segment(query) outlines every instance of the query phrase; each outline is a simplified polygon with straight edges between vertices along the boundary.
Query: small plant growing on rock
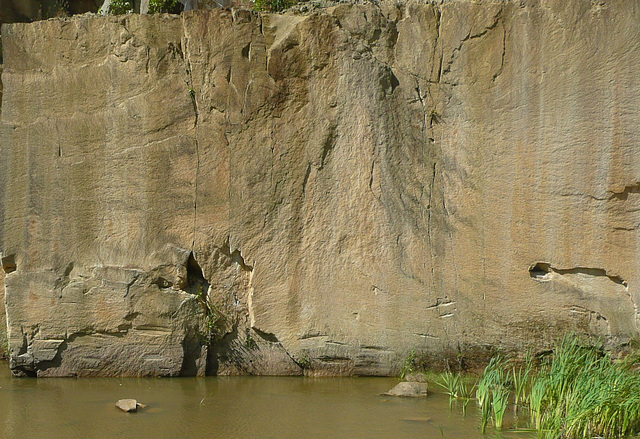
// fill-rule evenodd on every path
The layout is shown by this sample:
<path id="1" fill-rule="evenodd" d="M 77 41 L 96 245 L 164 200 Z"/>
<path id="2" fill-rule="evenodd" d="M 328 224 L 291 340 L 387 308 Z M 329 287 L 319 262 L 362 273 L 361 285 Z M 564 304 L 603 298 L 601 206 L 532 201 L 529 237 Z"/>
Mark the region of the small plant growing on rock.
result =
<path id="1" fill-rule="evenodd" d="M 310 365 L 311 365 L 311 361 L 309 357 L 306 353 L 302 353 L 296 362 L 302 369 L 309 369 Z"/>
<path id="2" fill-rule="evenodd" d="M 247 348 L 253 350 L 258 348 L 258 346 L 256 342 L 251 335 L 247 335 L 246 342 L 246 344 L 245 342 Z"/>
<path id="3" fill-rule="evenodd" d="M 208 300 L 204 285 L 199 285 L 196 291 L 196 295 L 204 310 L 206 316 L 205 320 L 206 334 L 200 334 L 203 338 L 211 342 L 222 337 L 224 335 L 219 325 L 228 321 L 224 314 L 214 305 Z"/>
<path id="4" fill-rule="evenodd" d="M 415 349 L 412 349 L 409 355 L 405 360 L 401 373 L 400 378 L 402 380 L 404 380 L 405 376 L 408 374 L 415 372 L 415 364 L 416 354 Z"/>
<path id="5" fill-rule="evenodd" d="M 149 0 L 149 14 L 158 13 L 166 13 L 179 14 L 183 9 L 183 5 L 177 0 Z"/>

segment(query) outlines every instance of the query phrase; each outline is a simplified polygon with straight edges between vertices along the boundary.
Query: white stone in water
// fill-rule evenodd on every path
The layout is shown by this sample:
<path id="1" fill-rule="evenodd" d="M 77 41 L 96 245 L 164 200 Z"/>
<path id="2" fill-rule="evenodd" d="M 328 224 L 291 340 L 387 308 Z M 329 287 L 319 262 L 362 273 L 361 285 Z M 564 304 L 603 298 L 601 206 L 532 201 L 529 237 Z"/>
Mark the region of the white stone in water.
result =
<path id="1" fill-rule="evenodd" d="M 388 392 L 382 395 L 389 396 L 416 397 L 426 397 L 428 387 L 427 383 L 411 382 L 400 382 L 393 388 Z"/>
<path id="2" fill-rule="evenodd" d="M 116 407 L 125 412 L 136 412 L 137 410 L 138 405 L 136 400 L 134 399 L 122 399 L 117 401 L 116 406 Z"/>

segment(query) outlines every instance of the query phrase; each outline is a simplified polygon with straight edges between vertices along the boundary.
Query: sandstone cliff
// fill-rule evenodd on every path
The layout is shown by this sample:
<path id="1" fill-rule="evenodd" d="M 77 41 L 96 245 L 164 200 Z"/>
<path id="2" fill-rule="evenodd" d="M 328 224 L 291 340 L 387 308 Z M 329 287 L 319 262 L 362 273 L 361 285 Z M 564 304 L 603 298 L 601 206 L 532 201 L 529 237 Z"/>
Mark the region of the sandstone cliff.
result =
<path id="1" fill-rule="evenodd" d="M 197 11 L 175 16 L 78 17 L 2 27 L 4 58 L 0 164 L 0 246 L 5 278 L 11 368 L 20 375 L 166 375 L 214 373 L 299 374 L 393 374 L 412 349 L 433 358 L 454 349 L 465 359 L 498 345 L 508 349 L 542 346 L 568 329 L 597 335 L 617 344 L 638 332 L 640 196 L 640 63 L 640 3 L 631 1 L 458 1 L 341 5 L 308 15 L 260 15 L 246 11 Z"/>

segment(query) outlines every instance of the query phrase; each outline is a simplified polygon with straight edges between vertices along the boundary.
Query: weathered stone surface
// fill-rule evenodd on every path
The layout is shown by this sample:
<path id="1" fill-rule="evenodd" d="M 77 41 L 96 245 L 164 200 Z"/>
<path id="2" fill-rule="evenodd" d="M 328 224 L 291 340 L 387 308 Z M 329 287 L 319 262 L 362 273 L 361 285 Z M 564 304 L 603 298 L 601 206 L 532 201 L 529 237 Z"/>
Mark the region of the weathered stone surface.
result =
<path id="1" fill-rule="evenodd" d="M 426 397 L 427 395 L 428 386 L 427 383 L 412 382 L 400 382 L 395 386 L 388 392 L 382 395 L 388 396 L 411 397 Z"/>
<path id="2" fill-rule="evenodd" d="M 7 331 L 5 303 L 5 290 L 4 283 L 5 271 L 4 267 L 0 267 L 0 343 L 0 358 L 5 358 L 8 356 L 8 352 L 6 352 L 6 345 L 7 335 L 6 331 Z M 1 111 L 2 93 L 3 89 L 1 76 L 2 72 L 2 66 L 0 63 L 0 121 L 1 119 Z M 1 141 L 0 144 L 0 157 L 2 156 L 1 149 Z M 1 43 L 0 45 L 0 52 L 1 50 Z"/>
<path id="3" fill-rule="evenodd" d="M 247 11 L 192 11 L 179 16 L 82 17 L 3 27 L 5 61 L 0 160 L 0 252 L 15 259 L 16 269 L 5 277 L 9 337 L 14 372 L 40 375 L 171 375 L 209 372 L 264 374 L 392 374 L 414 348 L 420 356 L 454 352 L 459 359 L 487 353 L 486 347 L 500 345 L 505 349 L 543 347 L 565 330 L 592 333 L 616 344 L 637 333 L 640 275 L 637 245 L 640 220 L 640 112 L 638 4 L 626 1 L 462 1 L 338 6 L 310 15 L 260 15 Z"/>
<path id="4" fill-rule="evenodd" d="M 137 401 L 134 399 L 121 399 L 116 402 L 116 407 L 125 412 L 136 412 L 138 407 Z"/>

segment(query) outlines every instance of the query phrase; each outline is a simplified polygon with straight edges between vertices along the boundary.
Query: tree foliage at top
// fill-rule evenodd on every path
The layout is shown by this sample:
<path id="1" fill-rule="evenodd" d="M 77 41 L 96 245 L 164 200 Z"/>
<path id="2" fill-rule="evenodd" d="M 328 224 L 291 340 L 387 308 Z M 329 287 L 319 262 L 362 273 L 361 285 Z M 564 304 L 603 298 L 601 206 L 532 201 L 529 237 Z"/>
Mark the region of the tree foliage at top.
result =
<path id="1" fill-rule="evenodd" d="M 179 14 L 183 9 L 183 5 L 177 0 L 150 0 L 149 5 L 149 13 L 166 13 Z"/>
<path id="2" fill-rule="evenodd" d="M 130 0 L 112 0 L 108 6 L 108 10 L 105 12 L 111 15 L 120 15 L 129 13 L 133 13 L 133 6 Z"/>

